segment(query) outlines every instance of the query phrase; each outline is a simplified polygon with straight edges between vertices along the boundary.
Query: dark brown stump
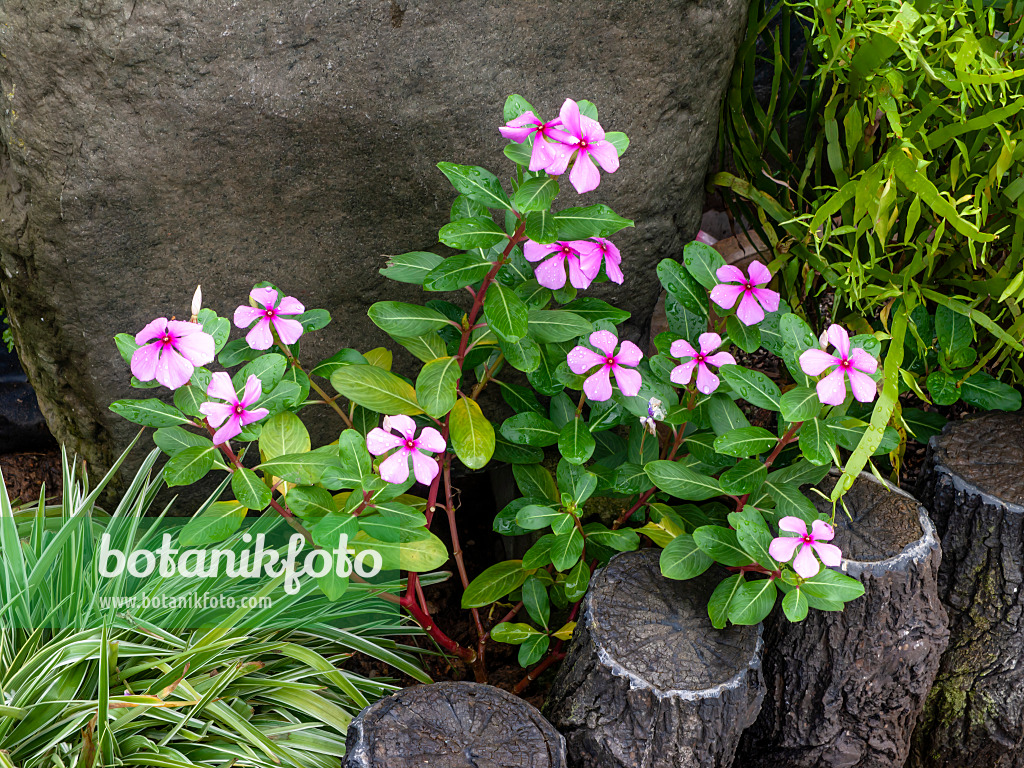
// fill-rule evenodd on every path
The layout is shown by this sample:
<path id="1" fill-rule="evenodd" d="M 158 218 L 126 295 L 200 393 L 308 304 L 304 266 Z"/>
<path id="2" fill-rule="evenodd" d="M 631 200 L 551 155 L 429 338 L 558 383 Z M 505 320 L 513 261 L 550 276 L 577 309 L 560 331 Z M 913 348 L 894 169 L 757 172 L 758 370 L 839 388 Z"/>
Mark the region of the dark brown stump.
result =
<path id="1" fill-rule="evenodd" d="M 344 768 L 566 768 L 565 740 L 532 705 L 506 691 L 490 686 L 466 682 L 444 682 L 407 688 L 364 709 L 350 724 L 347 734 Z"/>
<path id="2" fill-rule="evenodd" d="M 1024 551 L 1024 419 L 1022 415 L 993 412 L 976 419 L 953 423 L 931 440 L 918 496 L 933 512 L 942 542 L 943 559 L 939 573 L 939 593 L 949 613 L 950 642 L 914 738 L 913 766 L 1007 768 L 1024 766 L 1024 600 L 1022 594 Z"/>
<path id="3" fill-rule="evenodd" d="M 545 711 L 567 740 L 571 766 L 587 768 L 661 768 L 729 766 L 743 730 L 755 720 L 765 692 L 760 670 L 761 626 L 713 629 L 707 614 L 707 600 L 723 574 L 710 572 L 690 581 L 672 581 L 661 576 L 658 549 L 616 555 L 592 580 L 567 656 L 556 678 Z"/>
<path id="4" fill-rule="evenodd" d="M 936 532 L 924 508 L 911 496 L 864 473 L 844 497 L 849 517 L 839 505 L 836 514 L 834 542 L 845 554 L 840 569 L 864 584 L 865 596 L 848 603 L 842 613 L 811 610 L 804 622 L 790 623 L 778 608 L 765 624 L 764 674 L 768 693 L 757 722 L 744 736 L 736 762 L 748 768 L 847 768 L 896 768 L 904 765 L 910 750 L 911 736 L 938 667 L 940 655 L 948 641 L 947 616 L 938 598 L 937 575 L 941 556 Z M 831 504 L 815 494 L 810 496 L 822 512 L 831 515 Z M 821 490 L 830 492 L 836 479 L 825 479 Z"/>

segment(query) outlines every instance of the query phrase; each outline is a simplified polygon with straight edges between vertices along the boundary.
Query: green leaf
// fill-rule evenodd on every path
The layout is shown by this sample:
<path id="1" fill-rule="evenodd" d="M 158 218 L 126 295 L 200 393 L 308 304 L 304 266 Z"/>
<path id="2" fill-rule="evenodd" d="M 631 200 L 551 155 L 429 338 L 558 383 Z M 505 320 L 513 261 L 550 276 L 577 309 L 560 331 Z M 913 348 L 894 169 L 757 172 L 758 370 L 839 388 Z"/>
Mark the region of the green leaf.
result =
<path id="1" fill-rule="evenodd" d="M 129 399 L 114 401 L 109 407 L 111 411 L 134 423 L 149 427 L 169 427 L 182 424 L 191 424 L 191 421 L 176 408 L 155 398 L 147 399 Z"/>
<path id="2" fill-rule="evenodd" d="M 996 379 L 988 373 L 981 371 L 967 378 L 961 385 L 960 394 L 962 398 L 967 404 L 986 410 L 1018 411 L 1021 407 L 1022 399 L 1020 391 Z"/>
<path id="3" fill-rule="evenodd" d="M 716 435 L 721 435 L 734 430 L 745 427 L 750 427 L 750 423 L 738 405 L 727 395 L 723 392 L 716 392 L 707 402 L 707 412 L 712 428 Z"/>
<path id="4" fill-rule="evenodd" d="M 281 382 L 288 367 L 288 362 L 284 355 L 276 353 L 266 353 L 249 362 L 232 376 L 232 385 L 237 393 L 241 393 L 244 389 L 250 376 L 254 375 L 260 380 L 263 393 L 269 393 Z"/>
<path id="5" fill-rule="evenodd" d="M 773 579 L 759 579 L 741 584 L 731 600 L 728 617 L 731 622 L 740 625 L 754 625 L 760 623 L 771 611 L 774 606 L 777 596 L 777 591 Z"/>
<path id="6" fill-rule="evenodd" d="M 190 385 L 185 385 L 174 391 L 173 400 L 175 406 L 185 414 L 197 418 L 203 418 L 203 415 L 198 406 L 209 400 L 200 388 Z"/>
<path id="7" fill-rule="evenodd" d="M 445 357 L 425 363 L 416 380 L 416 398 L 421 407 L 429 416 L 439 419 L 449 412 L 456 403 L 458 382 L 461 376 L 461 371 L 456 357 Z"/>
<path id="8" fill-rule="evenodd" d="M 514 195 L 512 201 L 512 206 L 521 213 L 547 210 L 560 190 L 555 177 L 545 175 L 531 179 L 525 182 Z"/>
<path id="9" fill-rule="evenodd" d="M 617 326 L 627 321 L 631 316 L 629 312 L 618 308 L 600 299 L 589 297 L 582 297 L 564 305 L 563 309 L 581 317 L 588 322 L 593 323 L 603 320 L 607 320 L 613 325 Z"/>
<path id="10" fill-rule="evenodd" d="M 757 325 L 748 326 L 739 321 L 735 315 L 728 315 L 726 322 L 726 327 L 729 340 L 739 348 L 748 353 L 752 353 L 761 347 L 761 335 Z"/>
<path id="11" fill-rule="evenodd" d="M 451 412 L 449 423 L 451 442 L 457 456 L 468 469 L 479 469 L 485 466 L 490 460 L 495 448 L 495 433 L 492 425 L 482 412 L 476 401 L 463 397 L 457 402 Z"/>
<path id="12" fill-rule="evenodd" d="M 192 517 L 181 530 L 178 537 L 178 544 L 182 547 L 199 547 L 222 541 L 237 531 L 245 518 L 246 507 L 233 501 L 215 502 L 200 514 Z"/>
<path id="13" fill-rule="evenodd" d="M 714 560 L 724 565 L 734 567 L 748 565 L 754 562 L 749 555 L 738 543 L 736 532 L 723 526 L 707 525 L 695 529 L 692 535 L 696 545 Z"/>
<path id="14" fill-rule="evenodd" d="M 533 107 L 525 98 L 518 94 L 512 94 L 507 97 L 503 107 L 503 118 L 506 123 L 529 111 L 535 111 Z"/>
<path id="15" fill-rule="evenodd" d="M 530 637 L 543 634 L 536 629 L 527 624 L 522 623 L 502 622 L 491 629 L 491 636 L 495 641 L 509 644 L 518 645 L 524 642 Z"/>
<path id="16" fill-rule="evenodd" d="M 448 352 L 444 341 L 437 331 L 416 337 L 408 338 L 391 337 L 398 343 L 421 361 L 426 362 L 447 356 Z"/>
<path id="17" fill-rule="evenodd" d="M 709 599 L 708 604 L 709 617 L 713 626 L 717 629 L 722 629 L 726 626 L 732 601 L 741 587 L 746 583 L 742 574 L 736 574 L 720 582 Z"/>
<path id="18" fill-rule="evenodd" d="M 801 492 L 799 486 L 795 483 L 776 481 L 772 476 L 766 482 L 766 488 L 770 497 L 776 501 L 776 511 L 779 517 L 790 516 L 797 516 L 809 524 L 820 517 L 819 513 L 811 500 Z"/>
<path id="19" fill-rule="evenodd" d="M 772 557 L 769 551 L 770 545 L 774 538 L 760 512 L 748 507 L 743 513 L 732 513 L 729 517 L 729 522 L 735 528 L 738 543 L 745 552 L 759 564 L 765 568 L 773 571 L 779 568 L 779 564 Z"/>
<path id="20" fill-rule="evenodd" d="M 496 209 L 506 209 L 510 207 L 508 198 L 494 174 L 480 167 L 460 165 L 442 161 L 438 166 L 459 193 L 489 208 Z"/>
<path id="21" fill-rule="evenodd" d="M 549 527 L 558 519 L 566 517 L 565 513 L 550 507 L 533 504 L 527 504 L 518 510 L 515 519 L 516 524 L 527 530 L 537 530 Z"/>
<path id="22" fill-rule="evenodd" d="M 557 571 L 565 571 L 573 567 L 579 560 L 583 552 L 584 544 L 584 539 L 579 529 L 574 526 L 566 533 L 556 535 L 550 550 L 551 560 Z"/>
<path id="23" fill-rule="evenodd" d="M 830 426 L 817 417 L 804 422 L 800 429 L 799 438 L 799 446 L 804 457 L 813 464 L 820 466 L 833 463 L 832 452 L 836 444 L 837 438 Z"/>
<path id="24" fill-rule="evenodd" d="M 543 414 L 544 410 L 542 406 L 531 389 L 523 386 L 502 381 L 498 382 L 503 400 L 517 413 L 532 412 Z"/>
<path id="25" fill-rule="evenodd" d="M 698 241 L 693 241 L 684 245 L 683 261 L 688 273 L 700 283 L 708 292 L 719 283 L 716 273 L 718 268 L 725 265 L 724 258 L 713 248 L 708 244 Z"/>
<path id="26" fill-rule="evenodd" d="M 546 244 L 552 243 L 558 239 L 558 234 L 554 214 L 549 211 L 542 211 L 529 212 L 525 217 L 524 233 L 527 238 L 537 243 Z"/>
<path id="27" fill-rule="evenodd" d="M 461 605 L 463 609 L 484 607 L 504 597 L 521 586 L 524 582 L 529 573 L 523 569 L 522 560 L 512 560 L 496 564 L 488 568 L 471 582 L 462 595 Z"/>
<path id="28" fill-rule="evenodd" d="M 556 470 L 557 484 L 561 492 L 569 496 L 573 504 L 578 507 L 591 497 L 597 488 L 598 482 L 597 476 L 580 466 L 575 465 L 563 459 L 559 461 Z"/>
<path id="29" fill-rule="evenodd" d="M 554 218 L 557 231 L 557 240 L 577 240 L 595 237 L 607 237 L 624 228 L 633 226 L 633 222 L 615 214 L 607 205 L 600 204 L 591 206 L 571 208 L 555 213 Z"/>
<path id="30" fill-rule="evenodd" d="M 450 323 L 445 316 L 434 310 L 420 305 L 394 301 L 381 301 L 372 305 L 366 313 L 377 326 L 390 335 L 403 338 L 417 337 L 446 326 Z"/>
<path id="31" fill-rule="evenodd" d="M 215 354 L 220 352 L 228 340 L 231 328 L 231 322 L 226 318 L 218 316 L 212 309 L 206 308 L 202 308 L 197 316 L 198 321 L 201 323 L 205 332 L 214 338 L 215 346 L 214 348 Z"/>
<path id="32" fill-rule="evenodd" d="M 585 596 L 589 583 L 591 573 L 588 564 L 582 560 L 571 569 L 564 582 L 564 586 L 566 597 L 569 601 L 574 602 L 581 599 Z"/>
<path id="33" fill-rule="evenodd" d="M 493 282 L 488 289 L 484 301 L 484 316 L 491 329 L 499 339 L 508 342 L 513 342 L 517 341 L 526 335 L 528 326 L 528 311 L 526 306 L 511 289 L 497 282 Z"/>
<path id="34" fill-rule="evenodd" d="M 767 478 L 767 470 L 763 463 L 753 459 L 744 459 L 720 474 L 719 480 L 722 490 L 726 493 L 739 496 L 756 492 Z"/>
<path id="35" fill-rule="evenodd" d="M 415 415 L 423 412 L 416 399 L 415 391 L 411 385 L 389 372 L 375 366 L 365 365 L 350 365 L 339 368 L 331 374 L 331 383 L 335 390 L 352 401 L 370 410 L 390 415 Z"/>
<path id="36" fill-rule="evenodd" d="M 818 348 L 818 339 L 804 320 L 795 314 L 788 313 L 781 316 L 779 323 L 779 329 L 784 345 L 798 355 L 810 348 Z"/>
<path id="37" fill-rule="evenodd" d="M 783 612 L 790 621 L 795 623 L 803 620 L 808 615 L 808 604 L 807 599 L 802 590 L 798 588 L 790 591 L 783 599 L 782 604 Z"/>
<path id="38" fill-rule="evenodd" d="M 365 365 L 369 363 L 364 356 L 354 349 L 346 348 L 338 352 L 322 361 L 310 371 L 310 376 L 314 375 L 329 378 L 334 371 L 343 366 L 356 364 Z"/>
<path id="39" fill-rule="evenodd" d="M 484 205 L 464 195 L 459 195 L 453 202 L 450 211 L 450 221 L 477 216 L 488 216 L 488 208 Z"/>
<path id="40" fill-rule="evenodd" d="M 514 444 L 538 447 L 544 447 L 556 444 L 559 439 L 560 431 L 551 420 L 532 411 L 528 411 L 509 417 L 500 427 L 501 434 L 508 440 Z"/>
<path id="41" fill-rule="evenodd" d="M 317 522 L 330 514 L 337 514 L 338 510 L 332 495 L 329 490 L 315 486 L 297 486 L 288 490 L 286 500 L 287 507 L 295 514 L 307 521 Z M 351 533 L 355 534 L 356 526 L 353 526 Z"/>
<path id="42" fill-rule="evenodd" d="M 776 412 L 780 411 L 782 394 L 778 386 L 765 374 L 735 365 L 724 365 L 719 368 L 719 373 L 740 397 L 757 407 Z"/>
<path id="43" fill-rule="evenodd" d="M 521 667 L 527 667 L 539 661 L 548 649 L 550 642 L 550 638 L 547 634 L 539 633 L 530 637 L 520 645 L 517 660 Z"/>
<path id="44" fill-rule="evenodd" d="M 269 505 L 272 499 L 272 494 L 269 488 L 250 470 L 246 468 L 236 468 L 232 474 L 231 487 L 236 499 L 248 509 L 257 510 L 263 510 Z"/>
<path id="45" fill-rule="evenodd" d="M 816 417 L 821 410 L 822 405 L 814 388 L 801 386 L 797 386 L 789 390 L 782 395 L 780 402 L 782 415 L 785 420 L 792 423 L 807 421 Z"/>
<path id="46" fill-rule="evenodd" d="M 327 326 L 331 321 L 330 313 L 324 309 L 310 309 L 298 315 L 294 318 L 302 325 L 304 332 L 319 330 Z M 228 322 L 226 318 L 223 321 Z"/>
<path id="47" fill-rule="evenodd" d="M 510 365 L 514 368 L 525 373 L 530 373 L 537 370 L 542 361 L 541 349 L 535 340 L 527 336 L 514 342 L 507 342 L 499 340 L 498 346 L 502 351 Z"/>
<path id="48" fill-rule="evenodd" d="M 321 449 L 314 451 L 282 455 L 260 464 L 255 468 L 263 471 L 264 475 L 283 479 L 299 485 L 312 485 L 322 482 L 325 476 L 332 472 L 336 473 L 342 471 L 342 464 L 340 458 Z M 333 450 L 333 446 L 326 446 L 328 451 Z"/>
<path id="49" fill-rule="evenodd" d="M 823 567 L 818 574 L 801 582 L 800 586 L 808 596 L 839 602 L 848 602 L 863 595 L 865 591 L 864 586 L 856 579 L 828 568 Z"/>
<path id="50" fill-rule="evenodd" d="M 961 393 L 957 386 L 955 378 L 942 371 L 935 371 L 928 376 L 926 380 L 926 385 L 931 396 L 936 405 L 951 405 L 960 399 Z"/>
<path id="51" fill-rule="evenodd" d="M 661 283 L 667 292 L 676 298 L 687 311 L 701 318 L 706 320 L 709 311 L 708 298 L 708 293 L 687 271 L 684 266 L 672 259 L 664 259 L 657 265 L 657 274 Z"/>
<path id="52" fill-rule="evenodd" d="M 495 265 L 477 253 L 465 253 L 452 256 L 446 259 L 427 274 L 423 281 L 424 290 L 431 291 L 453 291 L 476 283 L 483 279 Z"/>
<path id="53" fill-rule="evenodd" d="M 731 430 L 716 438 L 714 442 L 714 448 L 717 452 L 734 457 L 748 457 L 763 453 L 773 448 L 778 440 L 775 435 L 763 428 L 749 426 Z"/>
<path id="54" fill-rule="evenodd" d="M 446 245 L 461 250 L 470 250 L 476 248 L 488 249 L 508 238 L 502 227 L 496 224 L 488 217 L 471 217 L 473 218 L 460 219 L 445 225 L 439 231 L 439 240 Z"/>
<path id="55" fill-rule="evenodd" d="M 706 553 L 697 546 L 692 536 L 687 534 L 681 534 L 668 543 L 663 550 L 660 557 L 661 572 L 665 577 L 678 580 L 684 580 L 693 578 L 703 573 L 712 565 L 713 561 Z"/>
<path id="56" fill-rule="evenodd" d="M 196 482 L 206 475 L 212 467 L 217 451 L 213 446 L 197 446 L 184 449 L 170 458 L 164 468 L 164 479 L 168 486 L 175 486 L 188 485 Z"/>
<path id="57" fill-rule="evenodd" d="M 524 496 L 548 500 L 560 504 L 559 492 L 551 473 L 540 464 L 517 465 L 512 467 L 517 486 Z"/>
<path id="58" fill-rule="evenodd" d="M 921 443 L 927 443 L 930 437 L 940 434 L 947 421 L 941 414 L 927 412 L 914 408 L 907 408 L 902 410 L 902 418 L 908 429 L 915 439 Z"/>
<path id="59" fill-rule="evenodd" d="M 495 435 L 495 450 L 493 456 L 493 460 L 513 464 L 534 464 L 542 461 L 545 455 L 541 449 L 532 447 L 513 444 L 499 434 Z"/>
<path id="60" fill-rule="evenodd" d="M 944 354 L 947 360 L 953 360 L 958 352 L 970 346 L 973 342 L 973 331 L 971 323 L 968 317 L 956 312 L 944 305 L 938 305 L 935 312 L 935 330 L 940 351 Z"/>
<path id="61" fill-rule="evenodd" d="M 172 456 L 189 447 L 212 447 L 214 443 L 207 437 L 191 433 L 180 427 L 175 426 L 157 429 L 153 435 L 153 441 L 167 456 Z M 214 461 L 214 467 L 221 469 L 228 469 L 226 465 L 218 454 Z"/>
<path id="62" fill-rule="evenodd" d="M 605 136 L 605 140 L 612 144 L 615 148 L 620 158 L 629 146 L 629 140 L 626 134 L 622 132 L 606 132 Z"/>
<path id="63" fill-rule="evenodd" d="M 722 491 L 717 480 L 694 471 L 675 461 L 654 461 L 646 465 L 644 469 L 651 481 L 660 489 L 675 497 L 692 501 L 702 501 L 721 495 Z"/>
<path id="64" fill-rule="evenodd" d="M 576 417 L 565 425 L 559 434 L 557 442 L 560 453 L 568 461 L 573 464 L 580 465 L 587 461 L 593 454 L 596 446 L 595 441 L 589 430 L 585 421 L 581 417 Z"/>
<path id="65" fill-rule="evenodd" d="M 539 343 L 558 343 L 574 340 L 583 335 L 593 331 L 593 324 L 579 315 L 565 310 L 531 310 L 528 314 L 528 334 Z"/>
<path id="66" fill-rule="evenodd" d="M 359 531 L 358 518 L 350 514 L 331 512 L 319 520 L 311 530 L 314 541 L 318 546 L 327 549 L 334 549 L 339 545 L 341 535 L 346 536 L 351 542 Z"/>
<path id="67" fill-rule="evenodd" d="M 385 267 L 379 270 L 380 274 L 395 281 L 413 284 L 422 285 L 427 274 L 444 261 L 441 256 L 428 252 L 410 252 L 403 254 L 389 257 Z"/>
<path id="68" fill-rule="evenodd" d="M 290 412 L 282 412 L 271 417 L 265 422 L 259 438 L 259 444 L 260 456 L 264 462 L 285 454 L 305 452 L 311 450 L 311 443 L 308 431 L 298 416 Z"/>

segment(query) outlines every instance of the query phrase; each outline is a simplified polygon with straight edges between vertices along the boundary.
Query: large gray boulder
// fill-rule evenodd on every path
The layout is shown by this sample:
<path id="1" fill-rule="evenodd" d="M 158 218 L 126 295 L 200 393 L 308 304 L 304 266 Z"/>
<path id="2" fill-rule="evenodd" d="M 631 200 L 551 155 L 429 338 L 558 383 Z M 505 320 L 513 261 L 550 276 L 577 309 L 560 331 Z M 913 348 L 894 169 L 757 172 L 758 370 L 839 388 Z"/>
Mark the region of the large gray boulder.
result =
<path id="1" fill-rule="evenodd" d="M 54 435 L 99 468 L 106 464 L 136 429 L 106 410 L 114 398 L 137 396 L 111 339 L 116 332 L 135 332 L 156 315 L 186 317 L 193 289 L 201 281 L 208 306 L 229 314 L 257 280 L 271 280 L 310 307 L 328 307 L 336 321 L 303 350 L 314 361 L 342 346 L 372 347 L 385 341 L 365 317 L 366 307 L 377 299 L 414 297 L 376 274 L 385 254 L 433 248 L 455 193 L 434 165 L 441 160 L 485 165 L 505 176 L 510 170 L 497 129 L 505 96 L 517 91 L 551 117 L 566 97 L 595 101 L 606 129 L 626 131 L 633 141 L 620 170 L 584 200 L 607 203 L 638 226 L 614 236 L 624 255 L 625 286 L 604 285 L 597 293 L 634 312 L 630 335 L 641 336 L 659 293 L 654 267 L 661 258 L 676 257 L 697 229 L 719 105 L 744 25 L 746 0 L 540 0 L 496 4 L 487 0 L 163 0 L 0 0 L 0 80 L 4 105 L 0 131 L 0 283 L 24 364 Z"/>

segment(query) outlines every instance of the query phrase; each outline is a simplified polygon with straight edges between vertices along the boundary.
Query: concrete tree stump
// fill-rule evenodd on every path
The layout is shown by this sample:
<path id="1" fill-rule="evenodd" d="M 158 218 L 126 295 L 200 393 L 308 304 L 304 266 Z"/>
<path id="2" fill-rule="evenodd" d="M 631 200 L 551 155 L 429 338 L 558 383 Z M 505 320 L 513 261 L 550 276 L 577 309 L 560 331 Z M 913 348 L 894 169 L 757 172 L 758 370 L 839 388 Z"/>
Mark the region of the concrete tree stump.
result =
<path id="1" fill-rule="evenodd" d="M 948 640 L 947 616 L 938 598 L 937 578 L 941 554 L 937 534 L 925 509 L 910 495 L 864 472 L 843 499 L 852 519 L 840 507 L 836 514 L 834 543 L 844 551 L 842 570 L 865 585 L 865 596 L 848 603 L 842 612 L 811 611 L 803 622 L 792 624 L 777 610 L 765 624 L 764 674 L 768 693 L 756 724 L 745 733 L 736 763 L 751 768 L 817 768 L 903 768 L 910 750 L 911 736 Z M 822 512 L 831 514 L 831 505 L 816 494 L 808 494 Z M 822 490 L 830 493 L 838 473 L 822 482 Z"/>
<path id="2" fill-rule="evenodd" d="M 760 670 L 761 626 L 713 628 L 707 614 L 707 600 L 722 574 L 711 571 L 691 581 L 672 581 L 660 574 L 658 549 L 619 554 L 593 577 L 572 641 L 544 709 L 555 726 L 566 736 L 571 765 L 580 768 L 705 768 L 730 766 L 741 734 L 756 718 L 765 691 Z"/>
<path id="3" fill-rule="evenodd" d="M 364 709 L 351 723 L 347 735 L 344 768 L 566 768 L 564 739 L 533 706 L 506 691 L 490 686 L 464 682 L 448 682 L 407 688 Z"/>
<path id="4" fill-rule="evenodd" d="M 914 738 L 912 766 L 1007 768 L 1024 766 L 1024 517 L 1024 415 L 993 412 L 979 418 L 952 423 L 930 441 L 919 497 L 932 510 L 942 542 L 943 558 L 939 573 L 939 593 L 949 614 L 950 640 Z"/>

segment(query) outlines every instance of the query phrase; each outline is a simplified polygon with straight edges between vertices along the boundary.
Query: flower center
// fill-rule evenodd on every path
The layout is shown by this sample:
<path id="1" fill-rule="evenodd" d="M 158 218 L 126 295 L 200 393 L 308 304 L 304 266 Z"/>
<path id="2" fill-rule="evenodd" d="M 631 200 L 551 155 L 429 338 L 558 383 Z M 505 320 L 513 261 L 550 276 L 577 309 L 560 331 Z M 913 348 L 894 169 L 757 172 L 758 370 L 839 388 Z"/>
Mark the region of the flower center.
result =
<path id="1" fill-rule="evenodd" d="M 847 358 L 842 358 L 839 363 L 839 367 L 845 370 L 851 368 L 851 363 Z"/>
<path id="2" fill-rule="evenodd" d="M 815 543 L 813 538 L 810 534 L 806 534 L 808 535 L 801 536 L 801 541 L 805 544 L 809 545 Z"/>
<path id="3" fill-rule="evenodd" d="M 404 447 L 408 450 L 414 450 L 417 445 L 416 441 L 412 439 L 406 439 L 404 442 Z"/>
<path id="4" fill-rule="evenodd" d="M 581 139 L 579 142 L 579 146 L 581 149 L 585 149 L 588 147 L 588 143 L 586 139 Z"/>
<path id="5" fill-rule="evenodd" d="M 615 356 L 607 356 L 605 359 L 605 365 L 608 367 L 613 367 L 616 362 Z"/>
<path id="6" fill-rule="evenodd" d="M 241 415 L 244 411 L 244 407 L 239 403 L 234 406 L 234 411 L 237 415 Z"/>
<path id="7" fill-rule="evenodd" d="M 165 333 L 165 335 L 161 338 L 161 342 L 164 344 L 170 344 L 172 340 L 170 335 L 169 333 Z"/>
<path id="8" fill-rule="evenodd" d="M 276 313 L 275 309 L 273 308 L 267 308 L 265 311 L 265 315 L 266 317 L 271 319 L 275 317 Z"/>
<path id="9" fill-rule="evenodd" d="M 706 356 L 706 355 L 702 353 L 698 353 L 695 358 L 695 361 L 699 364 L 704 363 Z"/>
<path id="10" fill-rule="evenodd" d="M 567 247 L 562 248 L 562 253 L 564 256 L 568 256 L 572 254 L 572 250 Z"/>

